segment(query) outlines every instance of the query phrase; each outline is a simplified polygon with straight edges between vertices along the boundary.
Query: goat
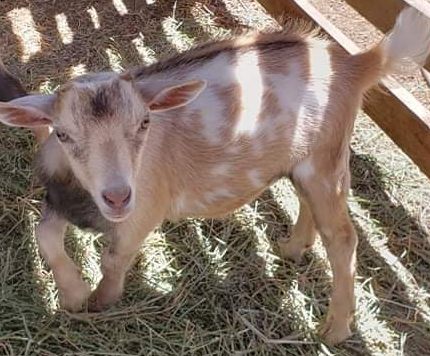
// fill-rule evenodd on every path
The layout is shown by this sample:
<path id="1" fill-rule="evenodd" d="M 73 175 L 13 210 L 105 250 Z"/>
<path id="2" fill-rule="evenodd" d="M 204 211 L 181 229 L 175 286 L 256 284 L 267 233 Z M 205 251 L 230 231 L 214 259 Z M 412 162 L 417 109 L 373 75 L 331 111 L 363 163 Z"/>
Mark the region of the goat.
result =
<path id="1" fill-rule="evenodd" d="M 296 261 L 313 245 L 318 231 L 323 241 L 333 272 L 333 290 L 322 334 L 328 344 L 337 344 L 351 335 L 350 326 L 355 308 L 354 279 L 357 236 L 349 216 L 346 199 L 350 184 L 349 145 L 355 117 L 365 92 L 406 58 L 423 64 L 430 51 L 430 21 L 410 7 L 401 13 L 391 34 L 371 49 L 351 56 L 334 44 L 309 32 L 291 29 L 283 32 L 252 34 L 202 45 L 149 66 L 131 69 L 122 74 L 102 73 L 82 76 L 67 83 L 52 95 L 33 95 L 0 104 L 0 120 L 7 125 L 29 127 L 53 126 L 54 130 L 41 149 L 36 161 L 37 173 L 48 190 L 42 219 L 36 231 L 40 252 L 52 270 L 59 291 L 61 307 L 77 312 L 87 304 L 90 310 L 102 310 L 120 299 L 123 289 L 125 275 L 145 237 L 164 220 L 188 217 L 221 217 L 255 198 L 273 182 L 283 176 L 290 178 L 299 196 L 300 206 L 299 216 L 290 239 L 279 243 L 281 255 Z M 103 277 L 93 294 L 64 249 L 63 236 L 68 223 L 103 232 L 110 242 L 102 257 L 101 265 Z"/>
<path id="2" fill-rule="evenodd" d="M 22 97 L 27 95 L 27 92 L 22 85 L 20 81 L 7 70 L 0 58 L 0 102 L 5 102 Z M 31 129 L 37 141 L 40 144 L 46 140 L 49 135 L 49 128 L 45 127 L 35 127 Z"/>

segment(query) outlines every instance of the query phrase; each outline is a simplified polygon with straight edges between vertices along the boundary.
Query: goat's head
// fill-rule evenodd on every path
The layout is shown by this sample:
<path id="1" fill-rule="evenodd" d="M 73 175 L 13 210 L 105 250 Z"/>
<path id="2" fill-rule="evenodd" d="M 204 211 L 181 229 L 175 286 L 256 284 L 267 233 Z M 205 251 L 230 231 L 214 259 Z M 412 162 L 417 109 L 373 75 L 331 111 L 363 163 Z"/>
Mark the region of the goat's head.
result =
<path id="1" fill-rule="evenodd" d="M 89 191 L 102 214 L 110 221 L 117 222 L 126 219 L 134 208 L 136 192 L 136 182 L 151 120 L 156 119 L 157 113 L 174 109 L 185 105 L 195 98 L 205 88 L 205 82 L 193 81 L 163 89 L 149 98 L 141 83 L 136 84 L 129 76 L 121 76 L 111 73 L 97 76 L 84 76 L 68 83 L 62 87 L 54 95 L 32 95 L 6 103 L 0 103 L 0 121 L 8 125 L 25 127 L 52 126 L 73 172 L 84 188 Z"/>

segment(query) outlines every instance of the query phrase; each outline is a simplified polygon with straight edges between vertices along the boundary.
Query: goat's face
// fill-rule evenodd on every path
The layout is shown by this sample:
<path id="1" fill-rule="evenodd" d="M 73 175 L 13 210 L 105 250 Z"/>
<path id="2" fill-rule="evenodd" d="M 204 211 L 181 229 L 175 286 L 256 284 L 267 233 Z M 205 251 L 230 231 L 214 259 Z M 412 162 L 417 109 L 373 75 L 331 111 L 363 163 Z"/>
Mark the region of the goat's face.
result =
<path id="1" fill-rule="evenodd" d="M 70 165 L 74 173 L 84 188 L 90 192 L 95 202 L 104 216 L 111 221 L 119 221 L 125 219 L 134 207 L 136 191 L 136 176 L 139 171 L 142 152 L 149 126 L 149 113 L 139 94 L 130 81 L 115 78 L 110 80 L 95 83 L 87 82 L 82 83 L 76 82 L 67 85 L 60 90 L 55 105 L 55 119 L 53 123 L 54 132 L 66 154 Z"/>
<path id="2" fill-rule="evenodd" d="M 0 105 L 0 120 L 10 125 L 21 126 L 35 126 L 35 122 L 52 125 L 55 134 L 68 159 L 71 169 L 84 188 L 89 191 L 102 214 L 110 221 L 119 222 L 127 218 L 135 206 L 136 194 L 136 182 L 139 172 L 146 139 L 149 133 L 150 121 L 158 118 L 153 113 L 170 110 L 185 105 L 196 97 L 205 86 L 205 82 L 195 81 L 164 89 L 149 99 L 144 96 L 138 84 L 129 79 L 115 75 L 111 75 L 105 80 L 78 79 L 63 86 L 54 96 L 34 96 L 33 101 L 30 96 L 25 100 Z"/>

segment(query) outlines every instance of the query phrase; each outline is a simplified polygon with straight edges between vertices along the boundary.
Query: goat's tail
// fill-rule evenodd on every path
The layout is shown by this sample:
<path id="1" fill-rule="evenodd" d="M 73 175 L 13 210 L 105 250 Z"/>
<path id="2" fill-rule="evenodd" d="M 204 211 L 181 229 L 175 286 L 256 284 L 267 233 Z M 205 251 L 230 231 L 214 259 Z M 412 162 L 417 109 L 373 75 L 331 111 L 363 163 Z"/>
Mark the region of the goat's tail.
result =
<path id="1" fill-rule="evenodd" d="M 412 61 L 423 67 L 430 52 L 430 19 L 412 7 L 408 7 L 401 12 L 398 16 L 395 24 L 391 32 L 387 34 L 379 44 L 368 51 L 352 56 L 352 60 L 357 70 L 357 74 L 366 88 L 376 84 L 383 77 L 389 74 L 402 71 L 406 64 Z"/>

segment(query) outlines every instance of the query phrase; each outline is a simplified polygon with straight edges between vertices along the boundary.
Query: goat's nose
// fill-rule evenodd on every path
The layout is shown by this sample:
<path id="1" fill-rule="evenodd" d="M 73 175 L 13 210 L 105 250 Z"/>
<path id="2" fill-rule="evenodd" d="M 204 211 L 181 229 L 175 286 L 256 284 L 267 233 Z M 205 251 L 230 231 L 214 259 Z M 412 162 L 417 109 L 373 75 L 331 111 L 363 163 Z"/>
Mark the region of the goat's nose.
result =
<path id="1" fill-rule="evenodd" d="M 102 195 L 105 202 L 109 207 L 118 209 L 121 208 L 125 207 L 130 201 L 131 197 L 131 188 L 128 186 L 120 186 L 122 187 L 117 187 L 109 189 L 102 191 Z"/>

